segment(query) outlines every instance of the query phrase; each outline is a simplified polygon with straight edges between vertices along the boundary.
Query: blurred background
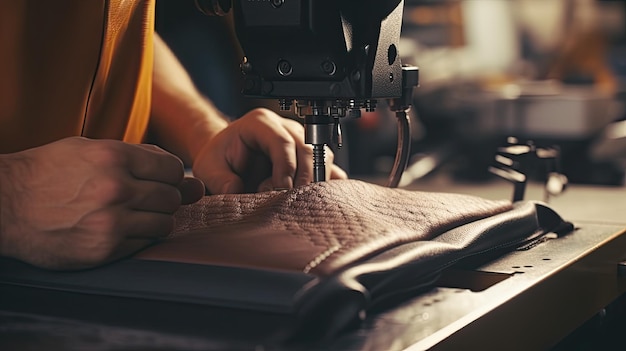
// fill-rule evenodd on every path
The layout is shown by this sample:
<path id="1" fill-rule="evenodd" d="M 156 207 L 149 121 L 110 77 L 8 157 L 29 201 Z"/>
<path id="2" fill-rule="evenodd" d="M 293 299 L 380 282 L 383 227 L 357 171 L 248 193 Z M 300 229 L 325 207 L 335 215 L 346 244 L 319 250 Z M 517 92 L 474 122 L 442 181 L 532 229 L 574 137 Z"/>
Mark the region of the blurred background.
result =
<path id="1" fill-rule="evenodd" d="M 406 0 L 400 54 L 404 62 L 420 67 L 420 87 L 416 90 L 411 115 L 413 131 L 413 150 L 409 170 L 403 180 L 404 186 L 423 179 L 444 175 L 460 182 L 487 182 L 494 176 L 488 171 L 498 147 L 504 146 L 511 135 L 523 143 L 531 141 L 535 146 L 553 148 L 560 151 L 559 167 L 571 183 L 618 186 L 624 186 L 626 165 L 626 0 Z M 264 106 L 278 111 L 278 102 L 247 99 L 241 96 L 239 64 L 243 55 L 234 35 L 230 17 L 208 17 L 197 11 L 193 0 L 158 1 L 156 29 L 187 68 L 199 89 L 227 114 L 235 118 L 253 107 Z M 391 168 L 396 148 L 396 119 L 381 103 L 376 113 L 362 113 L 361 119 L 343 119 L 345 146 L 336 152 L 337 162 L 355 178 L 385 177 Z"/>

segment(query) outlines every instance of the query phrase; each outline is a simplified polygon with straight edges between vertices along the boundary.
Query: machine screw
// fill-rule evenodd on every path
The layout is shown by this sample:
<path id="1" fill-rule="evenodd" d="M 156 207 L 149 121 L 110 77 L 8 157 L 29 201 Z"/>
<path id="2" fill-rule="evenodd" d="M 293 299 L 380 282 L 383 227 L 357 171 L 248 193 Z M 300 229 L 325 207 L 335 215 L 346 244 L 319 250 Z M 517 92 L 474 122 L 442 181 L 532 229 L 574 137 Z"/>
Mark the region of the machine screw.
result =
<path id="1" fill-rule="evenodd" d="M 252 73 L 252 66 L 250 62 L 248 61 L 247 57 L 244 56 L 241 63 L 240 64 L 240 69 L 243 75 L 250 73 L 251 71 Z"/>
<path id="2" fill-rule="evenodd" d="M 249 92 L 247 91 L 252 91 L 255 87 L 256 85 L 254 80 L 249 78 L 246 78 L 244 82 L 244 91 Z"/>
<path id="3" fill-rule="evenodd" d="M 360 118 L 361 116 L 361 110 L 359 109 L 350 109 L 349 112 L 349 116 L 352 118 Z"/>
<path id="4" fill-rule="evenodd" d="M 365 101 L 365 108 L 366 112 L 374 112 L 377 106 L 377 101 L 375 100 L 369 100 L 369 99 Z"/>
<path id="5" fill-rule="evenodd" d="M 277 8 L 281 7 L 284 3 L 284 0 L 272 0 L 271 2 L 273 7 Z"/>
<path id="6" fill-rule="evenodd" d="M 327 61 L 322 62 L 321 67 L 323 72 L 331 76 L 335 74 L 336 72 L 336 65 L 333 61 L 329 60 L 325 60 Z"/>
<path id="7" fill-rule="evenodd" d="M 280 75 L 284 76 L 288 76 L 292 74 L 293 72 L 293 68 L 290 62 L 286 60 L 282 60 L 278 62 L 277 69 Z"/>
<path id="8" fill-rule="evenodd" d="M 293 101 L 292 100 L 284 99 L 279 99 L 279 107 L 281 111 L 290 111 L 292 106 Z"/>
<path id="9" fill-rule="evenodd" d="M 263 82 L 262 87 L 262 92 L 265 96 L 266 95 L 270 94 L 273 90 L 274 86 L 273 86 L 272 82 Z"/>

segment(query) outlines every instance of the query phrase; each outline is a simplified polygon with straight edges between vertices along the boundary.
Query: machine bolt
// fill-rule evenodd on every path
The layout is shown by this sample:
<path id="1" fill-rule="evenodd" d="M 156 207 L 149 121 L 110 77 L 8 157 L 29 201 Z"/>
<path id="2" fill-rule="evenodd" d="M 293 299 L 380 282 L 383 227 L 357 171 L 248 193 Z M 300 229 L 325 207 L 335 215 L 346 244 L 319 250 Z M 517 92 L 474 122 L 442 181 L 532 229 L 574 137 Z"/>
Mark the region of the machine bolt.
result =
<path id="1" fill-rule="evenodd" d="M 246 78 L 244 82 L 244 91 L 250 91 L 254 89 L 256 84 L 254 80 L 249 78 Z"/>
<path id="2" fill-rule="evenodd" d="M 282 60 L 278 62 L 277 69 L 280 75 L 284 76 L 288 76 L 292 74 L 293 72 L 293 68 L 290 62 L 286 60 Z"/>
<path id="3" fill-rule="evenodd" d="M 240 62 L 240 67 L 241 71 L 244 75 L 250 73 L 252 70 L 252 66 L 250 62 L 248 61 L 247 57 L 243 57 L 241 64 Z"/>
<path id="4" fill-rule="evenodd" d="M 281 111 L 290 111 L 292 106 L 293 101 L 292 100 L 284 99 L 279 99 L 279 107 Z"/>
<path id="5" fill-rule="evenodd" d="M 374 112 L 376 108 L 377 104 L 377 102 L 378 101 L 369 99 L 365 101 L 365 108 L 366 112 Z"/>
<path id="6" fill-rule="evenodd" d="M 349 116 L 352 118 L 360 118 L 361 116 L 361 110 L 359 109 L 350 109 L 349 112 Z"/>
<path id="7" fill-rule="evenodd" d="M 328 75 L 332 76 L 333 75 L 336 73 L 336 65 L 333 61 L 329 60 L 325 60 L 321 65 L 322 71 Z"/>
<path id="8" fill-rule="evenodd" d="M 262 87 L 262 92 L 265 96 L 266 95 L 270 94 L 273 90 L 274 87 L 272 83 L 270 82 L 263 82 Z"/>

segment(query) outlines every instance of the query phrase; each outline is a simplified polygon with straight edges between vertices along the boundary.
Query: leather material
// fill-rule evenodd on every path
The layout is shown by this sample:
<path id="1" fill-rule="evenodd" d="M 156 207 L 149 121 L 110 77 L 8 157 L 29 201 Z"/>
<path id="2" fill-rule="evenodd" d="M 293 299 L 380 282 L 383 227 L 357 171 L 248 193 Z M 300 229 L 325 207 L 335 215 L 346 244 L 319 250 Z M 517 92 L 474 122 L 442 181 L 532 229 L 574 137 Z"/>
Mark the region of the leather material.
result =
<path id="1" fill-rule="evenodd" d="M 355 180 L 336 180 L 328 182 L 316 183 L 290 190 L 253 194 L 217 195 L 206 197 L 199 202 L 182 208 L 177 214 L 177 229 L 167 240 L 138 254 L 136 258 L 189 263 L 230 265 L 299 271 L 320 276 L 328 276 L 348 266 L 405 243 L 430 240 L 453 228 L 512 209 L 509 201 L 492 201 L 468 195 L 418 192 L 383 187 Z"/>
<path id="2" fill-rule="evenodd" d="M 220 195 L 208 196 L 198 203 L 184 207 L 177 214 L 177 229 L 164 241 L 137 254 L 136 259 L 162 263 L 187 264 L 211 267 L 237 267 L 258 272 L 275 270 L 306 274 L 315 278 L 300 287 L 288 302 L 297 318 L 286 334 L 292 337 L 328 338 L 362 319 L 368 312 L 390 303 L 401 301 L 433 286 L 443 270 L 467 258 L 482 259 L 531 243 L 551 231 L 562 233 L 573 231 L 573 226 L 545 205 L 529 202 L 494 201 L 469 195 L 411 191 L 388 188 L 355 180 L 335 180 L 308 185 L 291 190 L 254 194 Z M 233 292 L 230 299 L 245 300 Z M 231 287 L 240 283 L 226 283 Z M 220 304 L 229 304 L 227 298 Z M 255 291 L 263 296 L 261 289 Z"/>
<path id="3" fill-rule="evenodd" d="M 145 132 L 149 115 L 152 72 L 152 47 L 154 0 L 60 0 L 50 1 L 28 0 L 1 0 L 0 5 L 0 100 L 0 153 L 9 153 L 45 144 L 65 137 L 82 135 L 87 137 L 123 139 L 130 142 L 140 142 Z"/>
<path id="4" fill-rule="evenodd" d="M 180 209 L 176 215 L 178 226 L 171 236 L 127 259 L 92 270 L 73 272 L 53 272 L 36 269 L 18 261 L 0 258 L 0 284 L 16 287 L 76 293 L 87 301 L 92 295 L 94 302 L 84 302 L 86 306 L 98 305 L 98 295 L 132 300 L 131 306 L 144 301 L 159 301 L 163 310 L 175 315 L 164 318 L 176 321 L 189 319 L 188 312 L 175 316 L 182 303 L 207 319 L 213 316 L 213 308 L 277 316 L 284 320 L 276 331 L 275 338 L 328 338 L 362 320 L 366 314 L 403 301 L 433 287 L 442 271 L 453 265 L 482 262 L 517 248 L 529 248 L 544 239 L 547 232 L 562 234 L 572 232 L 574 227 L 543 203 L 495 201 L 467 195 L 411 191 L 387 188 L 355 180 L 334 180 L 289 190 L 254 194 L 214 195 Z"/>
<path id="5" fill-rule="evenodd" d="M 573 224 L 565 221 L 555 212 L 544 204 L 531 202 L 517 202 L 511 210 L 456 227 L 430 240 L 416 241 L 396 246 L 358 264 L 348 267 L 327 278 L 303 288 L 298 297 L 298 322 L 291 330 L 291 335 L 320 338 L 328 338 L 349 326 L 359 323 L 367 314 L 401 302 L 435 286 L 440 275 L 446 269 L 462 262 L 470 268 L 477 263 L 482 263 L 518 248 L 527 249 L 544 240 L 544 234 L 552 232 L 562 236 L 575 230 Z"/>

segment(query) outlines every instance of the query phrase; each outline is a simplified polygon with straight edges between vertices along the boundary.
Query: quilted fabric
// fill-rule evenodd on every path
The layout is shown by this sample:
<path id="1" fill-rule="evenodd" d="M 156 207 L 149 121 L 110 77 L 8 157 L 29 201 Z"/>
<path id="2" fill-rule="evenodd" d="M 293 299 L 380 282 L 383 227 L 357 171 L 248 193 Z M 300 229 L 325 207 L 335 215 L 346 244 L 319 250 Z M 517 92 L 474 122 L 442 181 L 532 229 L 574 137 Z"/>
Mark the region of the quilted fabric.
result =
<path id="1" fill-rule="evenodd" d="M 509 201 L 494 201 L 468 195 L 411 191 L 384 187 L 356 180 L 333 180 L 287 190 L 253 194 L 219 195 L 207 196 L 197 203 L 181 208 L 177 214 L 177 228 L 165 241 L 140 253 L 137 258 L 194 263 L 219 264 L 300 271 L 320 276 L 327 276 L 338 270 L 401 244 L 416 241 L 430 240 L 455 227 L 509 210 L 513 207 Z"/>

